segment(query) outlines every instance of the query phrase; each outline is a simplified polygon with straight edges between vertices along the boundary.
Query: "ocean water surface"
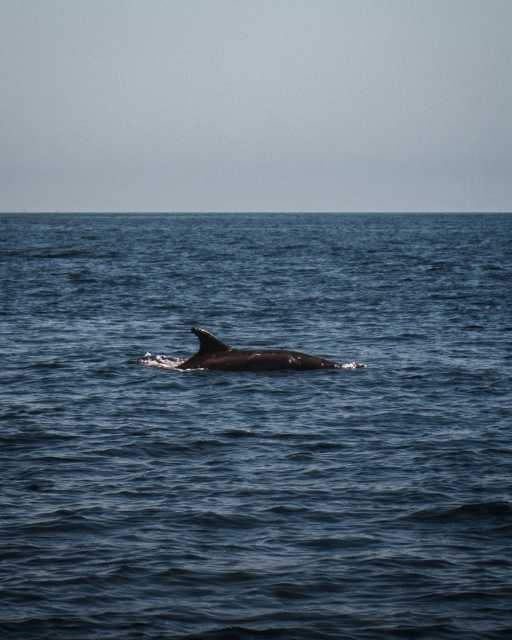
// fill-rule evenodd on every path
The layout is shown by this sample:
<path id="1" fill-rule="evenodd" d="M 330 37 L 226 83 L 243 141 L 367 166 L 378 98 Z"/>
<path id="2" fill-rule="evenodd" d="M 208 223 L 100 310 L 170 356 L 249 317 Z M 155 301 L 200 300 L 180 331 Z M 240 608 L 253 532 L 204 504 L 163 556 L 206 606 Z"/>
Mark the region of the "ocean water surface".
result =
<path id="1" fill-rule="evenodd" d="M 512 215 L 219 215 L 99 215 L 0 215 L 0 638 L 9 640 L 142 639 L 308 640 L 421 638 L 504 639 L 512 636 Z M 289 348 L 345 362 L 362 361 L 367 368 L 302 372 L 247 373 L 161 370 L 135 364 L 146 352 L 184 359 L 198 348 L 190 326 L 202 326 L 237 348 Z"/>

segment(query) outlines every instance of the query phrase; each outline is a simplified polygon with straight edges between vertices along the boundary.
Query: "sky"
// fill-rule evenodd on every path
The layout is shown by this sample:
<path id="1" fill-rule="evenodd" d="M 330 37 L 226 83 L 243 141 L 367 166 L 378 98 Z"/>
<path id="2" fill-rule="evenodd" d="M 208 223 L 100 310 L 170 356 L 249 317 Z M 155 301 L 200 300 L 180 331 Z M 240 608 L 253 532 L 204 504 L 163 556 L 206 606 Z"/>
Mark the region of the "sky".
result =
<path id="1" fill-rule="evenodd" d="M 0 211 L 512 211 L 512 1 L 499 0 L 0 0 Z"/>

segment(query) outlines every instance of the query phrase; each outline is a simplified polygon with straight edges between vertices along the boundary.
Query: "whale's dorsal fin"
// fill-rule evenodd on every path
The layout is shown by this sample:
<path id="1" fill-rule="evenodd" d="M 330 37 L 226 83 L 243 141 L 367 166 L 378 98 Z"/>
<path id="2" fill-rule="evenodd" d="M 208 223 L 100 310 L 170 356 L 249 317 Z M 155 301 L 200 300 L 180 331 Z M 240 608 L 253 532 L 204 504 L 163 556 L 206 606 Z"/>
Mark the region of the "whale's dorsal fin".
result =
<path id="1" fill-rule="evenodd" d="M 200 348 L 197 355 L 204 355 L 222 352 L 230 350 L 232 348 L 222 342 L 205 330 L 197 327 L 192 327 L 191 331 L 198 337 L 200 344 Z"/>

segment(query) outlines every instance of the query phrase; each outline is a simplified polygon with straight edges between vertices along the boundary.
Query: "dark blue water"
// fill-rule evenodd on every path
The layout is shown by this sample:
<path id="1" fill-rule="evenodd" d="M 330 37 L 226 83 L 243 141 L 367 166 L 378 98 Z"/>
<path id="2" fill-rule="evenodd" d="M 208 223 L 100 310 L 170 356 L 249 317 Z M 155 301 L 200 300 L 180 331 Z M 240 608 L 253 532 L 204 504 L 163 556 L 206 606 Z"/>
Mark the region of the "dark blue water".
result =
<path id="1" fill-rule="evenodd" d="M 512 631 L 512 215 L 451 215 L 5 215 L 0 217 L 0 590 L 0 635 L 1 639 L 217 639 L 510 638 Z M 286 347 L 346 362 L 365 362 L 367 369 L 277 373 L 176 372 L 140 367 L 134 361 L 147 351 L 185 358 L 197 349 L 192 324 L 202 326 L 236 347 Z"/>

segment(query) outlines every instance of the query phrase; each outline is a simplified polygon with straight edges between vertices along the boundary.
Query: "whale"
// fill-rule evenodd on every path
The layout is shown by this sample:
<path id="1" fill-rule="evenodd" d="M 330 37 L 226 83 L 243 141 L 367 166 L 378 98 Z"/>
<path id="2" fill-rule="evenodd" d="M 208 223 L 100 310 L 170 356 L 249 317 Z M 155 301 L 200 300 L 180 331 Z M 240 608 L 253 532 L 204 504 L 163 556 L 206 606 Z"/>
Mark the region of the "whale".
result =
<path id="1" fill-rule="evenodd" d="M 178 369 L 187 370 L 200 369 L 224 371 L 303 371 L 325 369 L 334 369 L 345 368 L 344 366 L 333 361 L 295 351 L 279 349 L 264 350 L 258 349 L 253 350 L 237 349 L 226 344 L 204 329 L 192 326 L 191 330 L 199 340 L 199 348 L 198 352 L 177 366 Z"/>

